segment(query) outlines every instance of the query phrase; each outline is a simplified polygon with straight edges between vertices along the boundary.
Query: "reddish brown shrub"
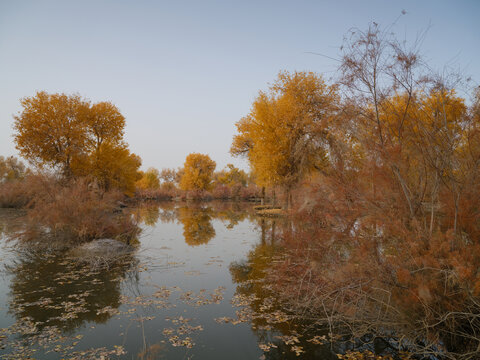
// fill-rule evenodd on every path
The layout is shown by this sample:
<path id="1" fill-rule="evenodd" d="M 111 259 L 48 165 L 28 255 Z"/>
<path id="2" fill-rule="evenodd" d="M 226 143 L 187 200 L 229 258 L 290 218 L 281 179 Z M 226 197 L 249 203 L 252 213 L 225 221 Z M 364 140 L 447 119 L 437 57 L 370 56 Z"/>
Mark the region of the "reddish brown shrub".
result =
<path id="1" fill-rule="evenodd" d="M 32 207 L 31 203 L 37 193 L 38 194 L 44 192 L 52 182 L 56 182 L 55 177 L 38 174 L 30 174 L 24 178 L 6 182 L 0 183 L 0 207 L 7 208 L 19 208 Z"/>
<path id="2" fill-rule="evenodd" d="M 19 237 L 25 240 L 37 239 L 39 235 L 64 242 L 82 242 L 94 239 L 107 237 L 127 240 L 138 233 L 138 228 L 132 217 L 123 215 L 118 203 L 124 198 L 120 192 L 109 192 L 105 193 L 95 190 L 86 180 L 80 179 L 67 184 L 62 183 L 53 176 L 41 175 L 33 175 L 22 181 L 3 185 L 0 192 L 0 196 L 3 205 L 7 204 L 11 206 L 28 208 L 27 219 L 30 225 L 28 230 Z M 9 198 L 4 195 L 9 193 Z"/>

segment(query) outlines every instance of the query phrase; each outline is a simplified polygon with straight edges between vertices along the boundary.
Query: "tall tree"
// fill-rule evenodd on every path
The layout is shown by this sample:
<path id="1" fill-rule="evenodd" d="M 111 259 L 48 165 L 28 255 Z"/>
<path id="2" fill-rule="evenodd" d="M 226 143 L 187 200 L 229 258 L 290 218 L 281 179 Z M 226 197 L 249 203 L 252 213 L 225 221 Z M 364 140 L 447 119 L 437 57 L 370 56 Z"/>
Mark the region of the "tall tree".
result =
<path id="1" fill-rule="evenodd" d="M 207 190 L 211 188 L 213 178 L 213 174 L 216 166 L 216 163 L 207 155 L 196 153 L 192 153 L 187 156 L 184 166 L 184 172 L 180 182 L 180 188 L 184 190 Z"/>
<path id="2" fill-rule="evenodd" d="M 243 170 L 237 168 L 232 164 L 227 164 L 226 168 L 216 173 L 215 174 L 216 181 L 224 185 L 230 186 L 246 186 L 248 181 L 248 174 Z"/>
<path id="3" fill-rule="evenodd" d="M 53 167 L 59 167 L 65 176 L 70 177 L 72 173 L 71 164 L 73 158 L 84 151 L 86 142 L 85 125 L 89 110 L 89 104 L 78 95 L 51 94 L 41 91 L 34 96 L 21 99 L 22 112 L 14 118 L 14 128 L 15 132 L 14 139 L 17 148 L 22 156 L 32 163 L 42 166 L 47 165 Z"/>
<path id="4" fill-rule="evenodd" d="M 22 156 L 33 164 L 55 168 L 59 168 L 66 178 L 71 178 L 75 176 L 86 176 L 96 180 L 99 186 L 105 190 L 113 188 L 118 188 L 130 194 L 134 193 L 134 185 L 138 178 L 138 171 L 141 161 L 139 157 L 131 153 L 123 139 L 125 123 L 125 119 L 116 106 L 109 102 L 101 102 L 93 104 L 77 95 L 55 94 L 49 94 L 45 92 L 38 92 L 35 96 L 22 99 L 21 103 L 23 110 L 14 118 L 15 140 L 16 146 Z"/>
<path id="5" fill-rule="evenodd" d="M 88 144 L 91 150 L 98 150 L 104 142 L 116 143 L 120 143 L 123 139 L 125 123 L 125 119 L 116 106 L 109 102 L 101 102 L 94 104 L 90 107 L 86 121 L 86 129 Z"/>
<path id="6" fill-rule="evenodd" d="M 335 111 L 335 106 L 338 99 L 336 87 L 327 85 L 321 77 L 311 72 L 281 72 L 273 85 L 265 92 L 260 92 L 254 102 L 250 113 L 236 124 L 238 134 L 234 136 L 231 151 L 232 155 L 246 155 L 259 185 L 266 186 L 282 186 L 286 191 L 287 206 L 291 206 L 290 191 L 295 185 L 315 168 L 323 168 L 326 164 L 326 160 L 328 144 L 328 129 Z"/>
<path id="7" fill-rule="evenodd" d="M 138 180 L 136 186 L 141 189 L 158 189 L 160 186 L 160 174 L 158 170 L 154 168 L 149 168 L 147 171 L 141 174 L 142 176 L 140 180 Z"/>

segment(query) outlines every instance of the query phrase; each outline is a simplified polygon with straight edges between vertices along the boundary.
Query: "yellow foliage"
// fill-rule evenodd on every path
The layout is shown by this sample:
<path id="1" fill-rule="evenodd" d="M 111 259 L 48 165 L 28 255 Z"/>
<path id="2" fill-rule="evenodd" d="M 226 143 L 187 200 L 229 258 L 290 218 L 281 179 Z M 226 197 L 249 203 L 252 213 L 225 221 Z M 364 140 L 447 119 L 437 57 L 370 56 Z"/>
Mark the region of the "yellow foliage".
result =
<path id="1" fill-rule="evenodd" d="M 246 186 L 248 179 L 248 174 L 244 171 L 237 168 L 231 164 L 227 164 L 227 168 L 215 174 L 216 180 L 217 182 L 231 187 L 232 186 L 238 185 L 242 186 Z"/>
<path id="2" fill-rule="evenodd" d="M 31 162 L 39 165 L 60 166 L 65 175 L 71 175 L 71 166 L 72 158 L 80 154 L 85 147 L 86 139 L 85 126 L 88 114 L 89 104 L 78 95 L 50 94 L 39 92 L 33 97 L 21 99 L 22 112 L 15 117 L 14 128 L 15 132 L 14 139 L 16 147 L 20 154 Z"/>
<path id="3" fill-rule="evenodd" d="M 28 171 L 23 163 L 14 157 L 12 156 L 5 158 L 2 156 L 0 156 L 0 183 L 6 181 L 10 181 L 24 178 Z"/>
<path id="4" fill-rule="evenodd" d="M 125 119 L 116 106 L 109 102 L 99 102 L 90 107 L 86 121 L 87 141 L 91 151 L 97 150 L 105 141 L 112 143 L 120 143 L 123 139 L 123 133 L 125 125 Z"/>
<path id="5" fill-rule="evenodd" d="M 75 176 L 85 176 L 90 177 L 96 180 L 100 188 L 106 191 L 114 188 L 119 189 L 129 196 L 132 196 L 135 192 L 135 185 L 141 176 L 138 170 L 141 165 L 141 159 L 137 155 L 130 153 L 126 144 L 113 145 L 109 143 L 103 143 L 97 151 L 81 158 L 76 158 L 72 165 L 72 171 Z"/>
<path id="6" fill-rule="evenodd" d="M 180 188 L 184 190 L 207 190 L 211 188 L 214 170 L 215 170 L 216 164 L 209 156 L 197 153 L 192 153 L 187 156 L 184 166 L 184 172 L 180 182 Z"/>
<path id="7" fill-rule="evenodd" d="M 145 173 L 141 173 L 141 178 L 136 184 L 137 187 L 144 190 L 150 189 L 154 190 L 159 188 L 160 186 L 160 174 L 158 170 L 154 168 L 149 168 Z"/>
<path id="8" fill-rule="evenodd" d="M 438 130 L 460 133 L 461 129 L 460 125 L 464 118 L 466 111 L 466 107 L 463 100 L 455 95 L 455 91 L 434 91 L 428 94 L 419 94 L 409 98 L 407 94 L 397 94 L 391 97 L 384 99 L 381 103 L 380 115 L 389 140 L 394 144 L 398 144 L 408 137 L 415 138 L 426 136 Z"/>
<path id="9" fill-rule="evenodd" d="M 336 87 L 326 85 L 321 77 L 311 72 L 298 72 L 292 73 L 282 72 L 267 92 L 260 92 L 254 102 L 250 113 L 236 124 L 238 133 L 233 140 L 231 151 L 233 155 L 247 154 L 250 165 L 259 185 L 268 186 L 280 185 L 289 188 L 295 184 L 315 167 L 324 167 L 326 160 L 326 153 L 324 143 L 326 139 L 327 131 L 334 109 L 334 105 L 337 98 Z"/>
<path id="10" fill-rule="evenodd" d="M 95 179 L 98 185 L 105 190 L 117 188 L 130 195 L 135 192 L 135 183 L 138 179 L 138 169 L 141 163 L 140 158 L 129 151 L 127 146 L 123 141 L 125 119 L 116 106 L 109 102 L 100 102 L 92 105 L 88 100 L 82 99 L 79 95 L 51 94 L 44 92 L 37 92 L 36 96 L 23 98 L 21 102 L 23 109 L 21 113 L 14 117 L 15 140 L 16 146 L 22 156 L 36 165 L 60 168 L 64 176 L 68 178 L 75 176 L 85 176 Z"/>

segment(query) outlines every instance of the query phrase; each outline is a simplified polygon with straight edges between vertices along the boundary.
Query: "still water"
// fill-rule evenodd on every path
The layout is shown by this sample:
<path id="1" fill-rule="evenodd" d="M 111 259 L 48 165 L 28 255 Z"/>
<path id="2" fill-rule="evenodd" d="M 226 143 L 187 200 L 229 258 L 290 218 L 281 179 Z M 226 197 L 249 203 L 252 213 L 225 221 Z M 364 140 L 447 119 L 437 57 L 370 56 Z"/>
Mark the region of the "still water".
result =
<path id="1" fill-rule="evenodd" d="M 251 210 L 252 204 L 224 203 L 189 204 L 168 202 L 163 204 L 145 205 L 130 211 L 141 223 L 142 230 L 135 253 L 107 269 L 99 270 L 73 260 L 63 251 L 36 250 L 32 251 L 19 250 L 14 241 L 8 239 L 24 227 L 19 211 L 0 209 L 1 257 L 0 282 L 0 359 L 217 359 L 295 359 L 301 358 L 336 359 L 333 351 L 324 341 L 324 334 L 291 317 L 277 300 L 274 293 L 263 279 L 278 252 L 278 220 L 257 218 Z"/>

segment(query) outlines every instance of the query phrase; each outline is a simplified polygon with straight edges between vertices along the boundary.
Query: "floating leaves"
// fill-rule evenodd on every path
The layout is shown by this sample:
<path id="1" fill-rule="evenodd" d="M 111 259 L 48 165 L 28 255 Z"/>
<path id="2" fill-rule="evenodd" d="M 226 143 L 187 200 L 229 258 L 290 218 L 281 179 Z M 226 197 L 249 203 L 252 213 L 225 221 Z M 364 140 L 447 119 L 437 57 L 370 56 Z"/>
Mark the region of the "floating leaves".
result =
<path id="1" fill-rule="evenodd" d="M 301 354 L 305 352 L 301 346 L 292 346 L 291 349 L 291 351 L 295 352 L 296 356 L 300 356 Z"/>
<path id="2" fill-rule="evenodd" d="M 197 355 L 187 350 L 197 346 L 204 327 L 211 331 L 204 339 L 211 338 L 211 334 L 231 326 L 239 326 L 239 332 L 251 327 L 261 340 L 258 346 L 265 356 L 292 351 L 289 355 L 305 356 L 304 348 L 323 344 L 325 337 L 295 333 L 297 319 L 280 304 L 272 287 L 261 278 L 251 279 L 238 283 L 235 295 L 231 298 L 227 297 L 234 288 L 215 285 L 209 287 L 208 275 L 227 270 L 225 254 L 213 257 L 209 251 L 207 256 L 200 260 L 201 268 L 193 268 L 194 262 L 173 257 L 143 257 L 128 266 L 115 265 L 107 270 L 94 269 L 83 266 L 67 258 L 46 255 L 44 259 L 25 268 L 14 267 L 21 286 L 11 288 L 9 310 L 17 322 L 6 329 L 0 329 L 1 359 L 56 358 L 79 360 L 84 359 L 140 358 L 141 352 L 126 354 L 126 350 L 120 344 L 128 344 L 128 350 L 138 351 L 142 343 L 132 345 L 131 337 L 138 339 L 140 331 L 145 340 L 143 352 L 150 355 L 149 344 L 155 344 L 168 358 L 182 352 Z M 88 349 L 93 338 L 101 331 L 110 330 L 117 325 L 119 337 L 113 336 L 107 340 L 123 338 L 122 342 L 115 347 L 113 343 L 101 344 L 99 348 Z M 195 318 L 198 313 L 210 313 L 215 322 L 199 324 Z M 173 286 L 171 274 L 180 286 Z M 206 281 L 203 289 L 198 284 Z M 167 277 L 163 275 L 165 271 L 170 272 Z"/>
<path id="3" fill-rule="evenodd" d="M 327 340 L 325 335 L 321 336 L 319 336 L 318 335 L 306 341 L 313 343 L 314 344 L 320 345 L 325 344 L 326 340 Z"/>
<path id="4" fill-rule="evenodd" d="M 203 327 L 201 325 L 193 326 L 188 323 L 193 319 L 186 318 L 181 316 L 173 318 L 166 318 L 165 321 L 170 321 L 174 325 L 178 326 L 175 328 L 167 328 L 163 329 L 162 334 L 167 337 L 171 345 L 175 347 L 181 346 L 183 347 L 192 348 L 195 344 L 192 339 L 188 336 L 182 338 L 182 336 L 191 334 L 199 331 L 203 331 Z"/>
<path id="5" fill-rule="evenodd" d="M 287 345 L 292 345 L 297 344 L 300 342 L 297 336 L 292 336 L 294 335 L 288 336 L 290 335 L 285 335 L 281 336 L 276 336 L 274 337 L 279 339 Z"/>
<path id="6" fill-rule="evenodd" d="M 223 294 L 225 287 L 221 286 L 215 289 L 214 289 L 212 293 L 207 293 L 208 290 L 202 289 L 197 293 L 190 291 L 186 291 L 182 293 L 179 298 L 181 300 L 185 303 L 191 306 L 197 306 L 215 304 L 219 304 L 223 299 Z"/>
<path id="7" fill-rule="evenodd" d="M 389 355 L 385 356 L 377 355 L 372 352 L 368 350 L 362 352 L 358 351 L 347 351 L 347 353 L 343 355 L 339 354 L 337 355 L 338 359 L 349 360 L 393 360 L 393 358 Z M 406 355 L 408 356 L 404 358 L 410 358 L 410 356 Z"/>
<path id="8" fill-rule="evenodd" d="M 236 325 L 242 322 L 242 321 L 228 317 L 222 317 L 218 318 L 214 318 L 214 321 L 218 323 L 230 323 L 234 325 Z"/>
<path id="9" fill-rule="evenodd" d="M 97 310 L 96 314 L 98 315 L 103 314 L 115 315 L 119 313 L 119 310 L 110 306 L 107 306 L 101 309 Z"/>
<path id="10" fill-rule="evenodd" d="M 259 343 L 258 346 L 265 352 L 269 352 L 271 348 L 276 348 L 278 347 L 274 344 L 270 342 L 265 344 L 263 343 Z"/>

